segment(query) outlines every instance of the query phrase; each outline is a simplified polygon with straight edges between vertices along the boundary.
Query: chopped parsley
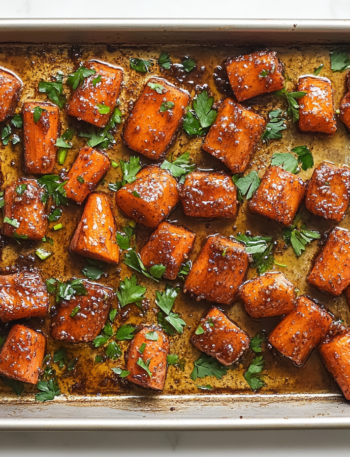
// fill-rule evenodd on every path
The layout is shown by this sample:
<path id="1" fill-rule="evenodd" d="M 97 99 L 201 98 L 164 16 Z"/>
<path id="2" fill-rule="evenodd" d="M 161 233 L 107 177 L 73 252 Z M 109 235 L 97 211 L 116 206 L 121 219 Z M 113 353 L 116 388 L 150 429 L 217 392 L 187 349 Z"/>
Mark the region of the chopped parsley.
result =
<path id="1" fill-rule="evenodd" d="M 111 370 L 122 378 L 123 378 L 127 377 L 130 373 L 130 371 L 124 370 L 118 367 L 119 368 L 111 368 Z"/>
<path id="2" fill-rule="evenodd" d="M 184 129 L 188 135 L 202 135 L 206 133 L 208 129 L 214 122 L 218 113 L 214 110 L 212 110 L 212 106 L 214 102 L 214 97 L 209 97 L 207 91 L 204 91 L 200 94 L 199 94 L 193 102 L 193 107 L 194 111 L 189 110 L 187 111 L 183 125 Z"/>
<path id="3" fill-rule="evenodd" d="M 275 92 L 275 95 L 283 97 L 285 97 L 287 101 L 288 105 L 287 114 L 291 117 L 293 122 L 295 122 L 299 120 L 299 106 L 296 100 L 302 97 L 308 93 L 300 91 L 294 92 L 289 92 L 284 88 L 280 90 Z"/>
<path id="4" fill-rule="evenodd" d="M 139 193 L 135 191 L 133 191 L 132 194 L 134 197 L 139 198 L 141 197 Z"/>
<path id="5" fill-rule="evenodd" d="M 60 177 L 56 175 L 44 175 L 38 179 L 38 183 L 45 189 L 45 192 L 41 199 L 43 203 L 47 202 L 50 196 L 51 196 L 56 206 L 63 205 L 68 205 L 68 201 L 64 187 L 68 181 L 61 182 Z"/>
<path id="6" fill-rule="evenodd" d="M 21 115 L 17 114 L 15 114 L 11 120 L 11 124 L 16 128 L 22 128 L 23 126 L 23 119 Z"/>
<path id="7" fill-rule="evenodd" d="M 174 354 L 171 354 L 167 355 L 167 365 L 176 365 L 178 363 L 179 359 L 178 355 Z"/>
<path id="8" fill-rule="evenodd" d="M 271 165 L 273 166 L 277 166 L 282 168 L 286 171 L 295 174 L 299 172 L 300 170 L 298 164 L 298 160 L 290 153 L 276 153 L 272 155 Z"/>
<path id="9" fill-rule="evenodd" d="M 301 168 L 305 171 L 313 167 L 314 166 L 314 162 L 313 157 L 311 151 L 306 147 L 308 146 L 300 146 L 293 148 L 291 151 L 298 155 L 298 160 L 301 165 Z"/>
<path id="10" fill-rule="evenodd" d="M 51 222 L 55 222 L 55 221 L 59 220 L 62 215 L 62 210 L 59 208 L 55 208 L 48 217 L 48 220 Z"/>
<path id="11" fill-rule="evenodd" d="M 177 314 L 173 313 L 171 311 L 179 292 L 179 288 L 173 288 L 172 286 L 166 285 L 165 291 L 163 293 L 158 291 L 156 293 L 156 303 L 161 310 L 158 312 L 157 317 L 158 322 L 166 334 L 174 335 L 176 330 L 179 334 L 183 333 L 183 329 L 186 325 L 185 321 Z"/>
<path id="12" fill-rule="evenodd" d="M 116 235 L 116 238 L 118 246 L 123 250 L 128 250 L 131 246 L 131 242 L 134 236 L 134 231 L 132 227 L 128 226 L 122 228 L 124 234 L 118 232 Z"/>
<path id="13" fill-rule="evenodd" d="M 227 372 L 229 368 L 222 365 L 216 359 L 205 354 L 202 354 L 194 363 L 194 367 L 192 372 L 190 376 L 193 381 L 196 381 L 197 378 L 203 378 L 209 376 L 214 376 L 218 379 L 222 379 L 222 378 Z"/>
<path id="14" fill-rule="evenodd" d="M 47 289 L 50 294 L 55 294 L 57 303 L 63 300 L 69 300 L 73 299 L 76 295 L 79 296 L 89 295 L 83 283 L 83 279 L 75 279 L 70 281 L 64 282 L 59 281 L 54 278 L 46 280 L 46 285 Z"/>
<path id="15" fill-rule="evenodd" d="M 46 93 L 49 99 L 58 106 L 62 109 L 67 101 L 65 96 L 63 92 L 63 87 L 61 74 L 57 74 L 56 78 L 56 82 L 51 82 L 43 81 L 39 82 L 39 93 Z"/>
<path id="16" fill-rule="evenodd" d="M 119 302 L 119 303 L 122 308 L 129 304 L 135 303 L 137 306 L 144 299 L 144 295 L 146 291 L 146 288 L 137 284 L 137 279 L 134 274 L 130 279 L 125 277 L 125 280 L 120 282 L 119 290 L 116 292 Z"/>
<path id="17" fill-rule="evenodd" d="M 93 280 L 97 280 L 101 278 L 104 273 L 101 269 L 104 265 L 103 262 L 95 261 L 96 260 L 87 259 L 88 263 L 88 265 L 83 266 L 82 272 L 88 279 Z"/>
<path id="18" fill-rule="evenodd" d="M 86 182 L 85 181 L 83 177 L 82 176 L 78 176 L 77 178 L 78 182 L 82 184 Z"/>
<path id="19" fill-rule="evenodd" d="M 25 184 L 21 184 L 17 186 L 16 185 L 15 191 L 19 196 L 23 195 L 23 194 L 27 188 L 27 185 Z"/>
<path id="20" fill-rule="evenodd" d="M 201 325 L 199 325 L 195 332 L 196 335 L 200 335 L 205 333 L 205 332 Z"/>
<path id="21" fill-rule="evenodd" d="M 323 68 L 324 66 L 324 64 L 322 64 L 314 70 L 314 75 L 318 76 Z"/>
<path id="22" fill-rule="evenodd" d="M 160 107 L 160 112 L 165 112 L 174 108 L 175 104 L 176 103 L 169 101 L 165 101 L 167 102 L 162 102 L 161 106 Z"/>
<path id="23" fill-rule="evenodd" d="M 285 125 L 285 120 L 282 116 L 282 110 L 278 109 L 269 112 L 269 121 L 266 127 L 265 131 L 262 135 L 261 140 L 279 139 L 283 137 L 281 132 L 287 128 L 286 123 Z"/>
<path id="24" fill-rule="evenodd" d="M 92 82 L 94 87 L 96 87 L 96 86 L 100 81 L 101 83 L 101 75 L 99 75 L 95 78 L 94 78 Z"/>
<path id="25" fill-rule="evenodd" d="M 89 133 L 80 132 L 79 135 L 80 137 L 89 138 L 89 140 L 87 143 L 88 146 L 93 147 L 99 146 L 99 148 L 104 149 L 108 148 L 112 143 L 116 143 L 114 137 L 111 132 L 116 126 L 116 125 L 121 123 L 122 119 L 122 114 L 120 110 L 116 107 L 113 112 L 106 126 L 102 129 L 95 129 L 93 126 Z"/>
<path id="26" fill-rule="evenodd" d="M 108 114 L 110 111 L 110 107 L 107 106 L 102 103 L 103 104 L 97 104 L 99 114 L 104 115 L 104 114 Z"/>
<path id="27" fill-rule="evenodd" d="M 20 139 L 18 135 L 14 134 L 12 135 L 12 131 L 11 126 L 8 124 L 3 127 L 1 135 L 1 139 L 4 146 L 5 146 L 11 141 L 12 144 L 14 145 L 20 142 Z M 12 122 L 14 118 L 13 118 L 11 122 Z M 12 136 L 12 138 L 11 139 L 11 134 Z"/>
<path id="28" fill-rule="evenodd" d="M 35 253 L 39 259 L 44 260 L 45 260 L 52 255 L 52 253 L 42 248 L 38 248 L 35 252 Z"/>
<path id="29" fill-rule="evenodd" d="M 166 270 L 165 266 L 161 264 L 157 265 L 153 265 L 148 271 L 142 261 L 140 255 L 132 249 L 125 254 L 124 263 L 131 268 L 142 274 L 148 278 L 152 279 L 158 282 L 163 275 Z"/>
<path id="30" fill-rule="evenodd" d="M 147 345 L 146 343 L 142 343 L 138 350 L 141 354 L 143 354 L 145 350 Z"/>
<path id="31" fill-rule="evenodd" d="M 181 155 L 172 162 L 166 160 L 161 164 L 161 168 L 166 170 L 170 172 L 172 176 L 176 178 L 180 178 L 180 183 L 184 183 L 185 179 L 188 174 L 196 169 L 196 164 L 191 163 L 190 156 L 190 152 L 186 152 Z"/>
<path id="32" fill-rule="evenodd" d="M 260 179 L 256 171 L 251 171 L 249 174 L 241 178 L 240 175 L 236 175 L 232 176 L 232 180 L 236 186 L 238 190 L 238 199 L 243 202 L 243 196 L 248 200 L 252 197 L 258 188 L 260 184 Z"/>
<path id="33" fill-rule="evenodd" d="M 305 227 L 297 228 L 296 224 L 291 225 L 293 226 L 283 229 L 283 238 L 286 242 L 288 244 L 292 246 L 295 253 L 298 258 L 306 248 L 307 245 L 313 241 L 321 238 L 320 233 L 316 231 L 306 230 Z"/>
<path id="34" fill-rule="evenodd" d="M 159 57 L 158 60 L 158 64 L 163 68 L 167 70 L 169 70 L 171 67 L 172 62 L 171 61 L 169 53 L 163 52 L 162 52 Z"/>
<path id="35" fill-rule="evenodd" d="M 350 60 L 347 52 L 343 52 L 339 50 L 337 50 L 331 53 L 330 52 L 331 70 L 334 72 L 342 72 L 347 69 L 350 68 Z"/>
<path id="36" fill-rule="evenodd" d="M 34 123 L 36 124 L 38 123 L 40 119 L 42 114 L 45 110 L 41 108 L 38 106 L 37 105 L 34 109 L 33 113 Z"/>
<path id="37" fill-rule="evenodd" d="M 150 89 L 154 90 L 156 93 L 161 94 L 163 93 L 164 87 L 163 85 L 156 83 L 152 83 L 150 82 L 147 84 Z"/>
<path id="38" fill-rule="evenodd" d="M 157 332 L 155 331 L 149 331 L 151 332 L 146 333 L 145 337 L 147 340 L 154 341 L 158 341 L 159 337 Z"/>
<path id="39" fill-rule="evenodd" d="M 264 273 L 271 268 L 274 262 L 273 252 L 272 254 L 273 244 L 271 237 L 251 236 L 243 234 L 237 234 L 234 238 L 246 245 L 246 252 L 252 256 L 255 266 L 260 274 Z"/>
<path id="40" fill-rule="evenodd" d="M 81 306 L 76 306 L 76 308 L 75 306 L 70 314 L 70 317 L 74 318 L 79 312 L 81 308 L 79 307 Z"/>
<path id="41" fill-rule="evenodd" d="M 194 59 L 190 58 L 185 58 L 181 63 L 184 69 L 187 73 L 191 72 L 196 66 L 196 63 Z"/>
<path id="42" fill-rule="evenodd" d="M 130 64 L 130 68 L 141 73 L 147 73 L 152 65 L 152 62 L 149 60 L 145 60 L 137 58 L 130 58 L 129 60 Z"/>
<path id="43" fill-rule="evenodd" d="M 7 217 L 4 218 L 4 223 L 6 223 L 14 227 L 15 228 L 19 228 L 20 224 L 17 220 L 18 219 L 11 219 Z"/>
<path id="44" fill-rule="evenodd" d="M 67 150 L 72 148 L 72 144 L 66 142 L 72 139 L 75 133 L 75 131 L 73 128 L 69 128 L 63 133 L 62 137 L 59 138 L 56 143 L 55 146 L 59 147 L 58 154 L 57 153 L 58 159 L 58 164 L 63 165 L 65 161 L 68 152 L 69 151 Z"/>
<path id="45" fill-rule="evenodd" d="M 93 341 L 93 344 L 95 348 L 97 348 L 104 345 L 110 340 L 113 335 L 113 329 L 110 323 L 108 321 L 107 323 L 104 327 L 101 334 L 96 337 Z"/>
<path id="46" fill-rule="evenodd" d="M 121 356 L 122 354 L 122 352 L 118 344 L 114 341 L 113 341 L 109 343 L 106 350 L 106 357 L 110 359 L 115 360 Z"/>
<path id="47" fill-rule="evenodd" d="M 189 273 L 192 267 L 192 263 L 190 260 L 185 263 L 181 265 L 181 268 L 178 274 L 178 278 L 184 280 L 185 280 L 185 277 L 188 276 Z"/>
<path id="48" fill-rule="evenodd" d="M 138 367 L 139 366 L 146 371 L 149 377 L 152 377 L 152 374 L 150 370 L 149 371 L 150 359 L 149 359 L 145 362 L 141 359 L 143 358 L 139 358 L 137 362 Z"/>
<path id="49" fill-rule="evenodd" d="M 137 329 L 133 326 L 129 324 L 124 324 L 118 329 L 115 336 L 116 340 L 120 341 L 124 341 L 131 340 L 134 338 L 134 333 L 136 330 Z"/>
<path id="50" fill-rule="evenodd" d="M 61 393 L 56 379 L 51 379 L 48 381 L 39 381 L 36 386 L 40 392 L 41 393 L 36 394 L 35 399 L 37 401 L 43 402 L 53 400 L 55 397 L 60 395 Z"/>
<path id="51" fill-rule="evenodd" d="M 257 353 L 261 353 L 262 351 L 261 345 L 265 339 L 264 334 L 257 334 L 251 339 L 250 344 L 250 348 L 253 352 Z"/>
<path id="52" fill-rule="evenodd" d="M 85 78 L 87 78 L 97 73 L 94 69 L 88 69 L 83 66 L 81 66 L 73 73 L 68 75 L 68 78 L 66 84 L 70 86 L 75 90 L 78 88 L 79 84 L 83 82 Z"/>
<path id="53" fill-rule="evenodd" d="M 261 378 L 261 374 L 264 368 L 264 360 L 262 355 L 255 357 L 252 361 L 246 372 L 244 373 L 244 377 L 251 389 L 255 391 L 265 386 L 266 386 L 266 384 Z"/>

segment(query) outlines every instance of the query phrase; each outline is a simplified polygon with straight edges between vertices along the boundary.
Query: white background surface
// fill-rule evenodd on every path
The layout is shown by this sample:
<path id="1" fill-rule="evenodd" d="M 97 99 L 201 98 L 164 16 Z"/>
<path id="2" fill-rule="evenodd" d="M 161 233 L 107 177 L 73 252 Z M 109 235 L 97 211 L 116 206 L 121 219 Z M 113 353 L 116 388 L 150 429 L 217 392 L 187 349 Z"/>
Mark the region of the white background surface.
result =
<path id="1" fill-rule="evenodd" d="M 41 433 L 0 433 L 0 455 L 8 457 L 39 457 L 46 456 L 103 457 L 118 456 L 167 457 L 171 455 L 201 457 L 217 455 L 221 457 L 231 456 L 278 457 L 302 456 L 333 457 L 350 457 L 350 430 L 328 430 L 308 431 L 253 431 L 219 432 L 101 432 L 75 433 L 71 432 Z M 74 18 L 78 17 L 91 18 L 194 18 L 281 18 L 350 19 L 350 0 L 210 0 L 179 0 L 173 1 L 155 0 L 56 0 L 0 0 L 0 18 Z"/>

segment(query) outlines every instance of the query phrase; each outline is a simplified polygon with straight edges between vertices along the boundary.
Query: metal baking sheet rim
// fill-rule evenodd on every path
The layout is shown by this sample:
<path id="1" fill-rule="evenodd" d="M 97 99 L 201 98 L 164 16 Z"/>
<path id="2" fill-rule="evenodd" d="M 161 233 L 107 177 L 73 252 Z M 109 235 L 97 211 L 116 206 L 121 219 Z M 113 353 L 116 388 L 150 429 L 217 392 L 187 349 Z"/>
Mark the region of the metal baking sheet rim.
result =
<path id="1" fill-rule="evenodd" d="M 77 430 L 81 431 L 98 430 L 223 430 L 248 429 L 350 428 L 350 404 L 340 395 L 327 394 L 321 395 L 307 395 L 214 395 L 114 397 L 98 398 L 80 397 L 67 399 L 63 398 L 51 403 L 38 404 L 33 401 L 4 401 L 0 403 L 0 431 L 14 431 Z M 249 43 L 258 45 L 274 43 L 296 45 L 302 42 L 328 44 L 333 43 L 346 44 L 350 42 L 350 20 L 255 20 L 213 19 L 18 19 L 0 19 L 0 43 L 59 43 L 90 42 L 97 43 L 112 42 L 131 45 L 142 44 L 160 41 L 166 43 L 214 43 Z"/>

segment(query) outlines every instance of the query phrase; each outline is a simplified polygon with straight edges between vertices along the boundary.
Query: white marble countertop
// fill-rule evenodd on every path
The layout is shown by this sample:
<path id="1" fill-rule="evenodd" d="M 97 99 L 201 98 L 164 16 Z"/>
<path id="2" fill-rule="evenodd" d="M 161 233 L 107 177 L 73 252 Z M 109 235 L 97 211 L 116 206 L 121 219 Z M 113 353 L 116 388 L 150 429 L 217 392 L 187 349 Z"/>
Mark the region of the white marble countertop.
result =
<path id="1" fill-rule="evenodd" d="M 225 432 L 108 432 L 4 433 L 0 433 L 0 456 L 13 457 L 69 456 L 100 457 L 122 456 L 165 457 L 175 454 L 182 456 L 203 457 L 215 454 L 221 457 L 232 456 L 286 457 L 299 455 L 311 457 L 329 457 L 330 453 L 335 457 L 349 456 L 350 442 L 350 430 L 306 430 L 304 431 L 247 431 Z M 112 17 L 123 18 L 140 18 L 296 18 L 333 19 L 350 19 L 350 0 L 268 0 L 264 2 L 260 0 L 239 1 L 235 0 L 177 0 L 173 3 L 162 0 L 134 0 L 125 2 L 109 0 L 61 0 L 57 1 L 39 0 L 1 0 L 0 18 L 108 18 Z"/>

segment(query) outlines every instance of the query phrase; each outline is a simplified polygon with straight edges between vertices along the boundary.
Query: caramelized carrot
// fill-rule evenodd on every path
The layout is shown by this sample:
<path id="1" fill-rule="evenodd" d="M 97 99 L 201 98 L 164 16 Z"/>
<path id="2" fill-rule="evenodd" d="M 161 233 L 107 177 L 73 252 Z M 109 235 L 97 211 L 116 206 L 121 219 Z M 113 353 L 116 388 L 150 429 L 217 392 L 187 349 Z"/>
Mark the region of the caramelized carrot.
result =
<path id="1" fill-rule="evenodd" d="M 16 74 L 5 68 L 0 67 L 0 122 L 2 122 L 13 114 L 19 99 L 23 84 L 21 80 Z"/>

